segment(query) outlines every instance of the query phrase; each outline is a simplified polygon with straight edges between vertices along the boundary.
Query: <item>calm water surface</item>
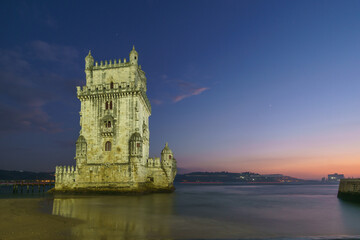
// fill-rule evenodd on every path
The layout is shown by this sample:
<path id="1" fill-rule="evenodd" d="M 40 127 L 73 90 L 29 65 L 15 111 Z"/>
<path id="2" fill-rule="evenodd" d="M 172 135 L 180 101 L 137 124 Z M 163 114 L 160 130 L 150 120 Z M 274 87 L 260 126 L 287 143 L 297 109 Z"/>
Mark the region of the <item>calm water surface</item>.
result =
<path id="1" fill-rule="evenodd" d="M 177 190 L 171 194 L 155 194 L 140 196 L 69 196 L 55 197 L 50 208 L 51 214 L 83 220 L 81 224 L 74 226 L 71 231 L 75 239 L 228 239 L 259 238 L 332 239 L 339 239 L 343 238 L 360 239 L 360 205 L 345 202 L 340 200 L 336 197 L 338 186 L 332 185 L 240 185 L 218 185 L 214 186 L 192 185 L 177 185 Z"/>

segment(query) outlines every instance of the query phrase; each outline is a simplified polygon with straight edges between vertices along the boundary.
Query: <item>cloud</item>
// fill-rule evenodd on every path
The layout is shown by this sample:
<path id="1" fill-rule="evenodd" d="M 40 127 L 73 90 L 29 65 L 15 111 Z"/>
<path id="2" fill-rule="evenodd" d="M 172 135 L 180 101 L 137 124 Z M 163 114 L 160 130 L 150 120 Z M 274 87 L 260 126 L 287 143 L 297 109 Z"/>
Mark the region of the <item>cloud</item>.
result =
<path id="1" fill-rule="evenodd" d="M 158 91 L 162 95 L 154 95 L 155 99 L 151 99 L 151 102 L 156 105 L 161 105 L 169 102 L 176 103 L 190 97 L 194 96 L 199 95 L 205 91 L 211 89 L 208 87 L 200 86 L 196 83 L 172 78 L 165 74 L 159 75 L 159 77 L 162 83 Z"/>
<path id="2" fill-rule="evenodd" d="M 4 70 L 5 68 L 8 72 L 11 71 L 21 72 L 30 68 L 30 64 L 29 63 L 25 58 L 22 52 L 18 50 L 17 50 L 0 49 L 0 67 Z"/>
<path id="3" fill-rule="evenodd" d="M 0 132 L 8 132 L 29 130 L 33 130 L 50 133 L 54 133 L 62 131 L 59 124 L 50 121 L 50 117 L 47 113 L 43 111 L 42 106 L 37 106 L 20 109 L 9 105 L 0 104 Z"/>
<path id="4" fill-rule="evenodd" d="M 50 44 L 46 42 L 38 40 L 34 41 L 30 44 L 32 49 L 31 50 L 34 55 L 35 58 L 42 60 L 49 61 L 53 61 L 65 63 L 69 63 L 74 61 L 74 60 L 78 58 L 79 54 L 77 50 L 75 48 L 68 46 L 58 45 L 54 44 Z"/>
<path id="5" fill-rule="evenodd" d="M 152 99 L 151 102 L 156 105 L 161 105 L 163 102 L 160 100 L 156 99 Z"/>
<path id="6" fill-rule="evenodd" d="M 14 72 L 4 64 L 0 64 L 0 84 L 3 86 L 0 89 L 1 100 L 0 109 L 0 132 L 12 132 L 28 130 L 32 130 L 52 133 L 62 131 L 57 123 L 52 122 L 50 116 L 45 112 L 44 107 L 47 103 L 51 102 L 55 97 L 47 91 L 40 88 L 30 77 L 31 73 L 28 71 L 20 72 Z"/>
<path id="7" fill-rule="evenodd" d="M 209 89 L 210 88 L 205 87 L 195 88 L 193 83 L 191 83 L 182 81 L 178 83 L 179 86 L 182 90 L 183 94 L 178 95 L 173 98 L 173 102 L 177 103 L 184 99 L 189 97 L 198 95 L 205 91 Z"/>
<path id="8" fill-rule="evenodd" d="M 0 132 L 40 131 L 50 133 L 58 132 L 62 130 L 59 124 L 53 120 L 45 108 L 50 106 L 56 101 L 67 101 L 62 97 L 67 92 L 72 93 L 73 89 L 73 85 L 69 88 L 69 82 L 75 80 L 62 75 L 75 65 L 64 64 L 53 69 L 49 68 L 49 65 L 42 63 L 57 62 L 68 63 L 77 61 L 78 52 L 74 47 L 49 44 L 43 41 L 35 41 L 23 47 L 17 47 L 10 49 L 0 49 L 0 83 L 2 87 L 0 89 Z"/>
<path id="9" fill-rule="evenodd" d="M 76 143 L 74 139 L 70 140 L 56 140 L 55 143 L 56 145 L 61 147 L 62 148 L 74 148 L 74 147 Z"/>

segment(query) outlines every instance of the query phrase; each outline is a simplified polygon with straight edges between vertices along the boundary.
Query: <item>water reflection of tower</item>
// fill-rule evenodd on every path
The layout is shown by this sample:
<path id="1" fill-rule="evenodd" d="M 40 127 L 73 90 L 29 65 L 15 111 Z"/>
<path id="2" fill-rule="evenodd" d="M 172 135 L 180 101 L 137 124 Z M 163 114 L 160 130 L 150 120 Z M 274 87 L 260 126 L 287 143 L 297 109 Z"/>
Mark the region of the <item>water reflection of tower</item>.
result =
<path id="1" fill-rule="evenodd" d="M 82 220 L 85 222 L 77 225 L 71 230 L 72 236 L 78 239 L 156 239 L 163 238 L 170 239 L 172 235 L 171 232 L 172 227 L 169 219 L 173 213 L 173 194 L 154 194 L 142 196 L 113 196 L 79 197 L 55 197 L 53 205 L 53 215 L 58 215 Z"/>

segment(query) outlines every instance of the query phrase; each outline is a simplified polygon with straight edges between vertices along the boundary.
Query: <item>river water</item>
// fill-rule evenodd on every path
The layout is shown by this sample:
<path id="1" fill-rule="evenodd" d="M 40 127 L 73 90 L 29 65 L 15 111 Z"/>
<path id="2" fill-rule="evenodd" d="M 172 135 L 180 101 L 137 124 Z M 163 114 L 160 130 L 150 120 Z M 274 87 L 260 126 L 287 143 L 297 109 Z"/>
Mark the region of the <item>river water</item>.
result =
<path id="1" fill-rule="evenodd" d="M 49 213 L 55 215 L 83 220 L 80 224 L 74 226 L 71 230 L 71 235 L 76 239 L 240 239 L 360 239 L 360 205 L 342 201 L 336 197 L 338 186 L 334 185 L 190 185 L 178 184 L 175 192 L 171 194 L 153 194 L 137 196 L 65 196 L 55 197 L 50 205 Z"/>

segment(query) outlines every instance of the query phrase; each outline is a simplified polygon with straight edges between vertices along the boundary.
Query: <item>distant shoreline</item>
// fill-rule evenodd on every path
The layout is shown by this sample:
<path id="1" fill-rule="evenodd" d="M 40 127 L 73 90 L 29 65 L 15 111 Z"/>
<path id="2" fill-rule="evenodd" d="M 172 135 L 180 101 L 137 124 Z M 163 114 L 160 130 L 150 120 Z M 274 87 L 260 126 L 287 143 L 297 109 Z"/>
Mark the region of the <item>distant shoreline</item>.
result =
<path id="1" fill-rule="evenodd" d="M 339 181 L 307 180 L 279 174 L 262 174 L 250 172 L 232 173 L 234 172 L 208 172 L 196 172 L 177 174 L 173 183 L 183 183 L 204 184 L 232 184 L 236 183 L 241 185 L 246 184 L 317 184 L 339 184 Z M 31 184 L 53 184 L 55 180 L 55 172 L 40 172 L 16 171 L 0 170 L 0 185 L 7 184 L 20 184 L 24 183 Z"/>
<path id="2" fill-rule="evenodd" d="M 195 185 L 339 185 L 339 183 L 337 182 L 329 182 L 313 181 L 309 181 L 307 182 L 173 182 L 176 184 Z"/>

